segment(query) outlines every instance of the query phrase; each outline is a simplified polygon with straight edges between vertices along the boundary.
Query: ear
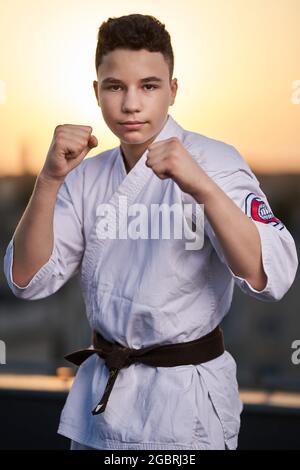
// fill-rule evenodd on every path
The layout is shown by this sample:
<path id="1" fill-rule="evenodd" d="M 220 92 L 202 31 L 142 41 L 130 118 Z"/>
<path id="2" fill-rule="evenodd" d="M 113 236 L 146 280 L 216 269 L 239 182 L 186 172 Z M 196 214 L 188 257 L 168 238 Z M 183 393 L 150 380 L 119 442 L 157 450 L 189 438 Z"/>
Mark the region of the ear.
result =
<path id="1" fill-rule="evenodd" d="M 175 101 L 176 96 L 178 87 L 177 78 L 173 78 L 170 85 L 171 91 L 170 101 L 170 105 L 173 105 Z"/>
<path id="2" fill-rule="evenodd" d="M 98 89 L 98 81 L 93 80 L 95 81 L 93 81 L 93 86 L 95 94 L 97 100 L 98 106 L 100 106 L 99 102 Z"/>

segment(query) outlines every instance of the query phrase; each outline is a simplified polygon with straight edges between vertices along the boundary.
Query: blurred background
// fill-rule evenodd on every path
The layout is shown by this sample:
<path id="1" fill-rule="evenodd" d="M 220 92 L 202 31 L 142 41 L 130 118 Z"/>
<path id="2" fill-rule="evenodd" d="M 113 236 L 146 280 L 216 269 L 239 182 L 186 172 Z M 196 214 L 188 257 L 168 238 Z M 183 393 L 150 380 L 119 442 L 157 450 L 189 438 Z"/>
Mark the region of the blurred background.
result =
<path id="1" fill-rule="evenodd" d="M 1 139 L 0 158 L 0 252 L 2 261 L 8 243 L 30 197 L 37 173 L 43 165 L 56 125 L 66 123 L 91 125 L 100 143 L 91 156 L 118 145 L 118 141 L 105 124 L 95 98 L 92 83 L 96 76 L 94 61 L 98 28 L 109 17 L 133 13 L 152 14 L 162 21 L 171 35 L 175 58 L 174 76 L 178 79 L 179 88 L 175 104 L 169 113 L 185 128 L 235 145 L 256 174 L 276 216 L 284 222 L 299 248 L 300 235 L 300 0 L 197 0 L 181 1 L 161 0 L 158 5 L 148 1 L 134 1 L 103 4 L 95 0 L 27 0 L 6 2 L 0 0 L 0 135 Z M 278 445 L 300 447 L 291 423 L 300 426 L 300 366 L 291 362 L 293 340 L 300 340 L 299 275 L 284 299 L 276 303 L 259 302 L 245 295 L 236 288 L 231 309 L 223 324 L 227 348 L 237 361 L 239 382 L 245 402 L 245 426 L 242 430 L 242 448 Z M 27 402 L 27 412 L 38 419 L 39 412 L 33 406 L 41 399 L 48 403 L 48 420 L 54 419 L 49 412 L 49 399 L 57 412 L 63 404 L 70 382 L 63 367 L 70 366 L 62 357 L 68 352 L 90 344 L 90 330 L 87 322 L 77 277 L 72 278 L 60 291 L 48 298 L 32 302 L 15 299 L 7 286 L 2 270 L 0 274 L 0 340 L 6 343 L 6 364 L 0 364 L 0 423 L 5 422 L 12 409 L 21 405 L 23 400 L 32 400 L 32 410 Z M 67 442 L 55 436 L 55 419 L 51 435 L 38 443 L 36 434 L 25 441 L 0 428 L 0 448 L 17 448 L 21 440 L 25 447 L 65 447 Z M 268 427 L 262 432 L 257 439 L 257 429 L 264 421 Z M 52 382 L 58 371 L 57 383 Z"/>

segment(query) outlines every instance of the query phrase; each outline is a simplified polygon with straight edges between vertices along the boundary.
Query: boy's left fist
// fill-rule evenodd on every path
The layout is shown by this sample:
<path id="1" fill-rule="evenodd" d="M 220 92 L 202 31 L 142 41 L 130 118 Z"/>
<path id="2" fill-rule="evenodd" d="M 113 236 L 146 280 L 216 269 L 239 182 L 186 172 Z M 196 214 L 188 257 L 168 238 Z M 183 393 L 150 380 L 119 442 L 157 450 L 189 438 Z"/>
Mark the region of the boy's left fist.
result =
<path id="1" fill-rule="evenodd" d="M 184 192 L 188 193 L 193 195 L 199 191 L 199 185 L 204 174 L 203 170 L 199 166 L 188 152 L 183 146 L 180 140 L 176 137 L 171 137 L 171 138 L 150 144 L 148 148 L 148 154 L 145 164 L 161 179 L 172 178 Z"/>

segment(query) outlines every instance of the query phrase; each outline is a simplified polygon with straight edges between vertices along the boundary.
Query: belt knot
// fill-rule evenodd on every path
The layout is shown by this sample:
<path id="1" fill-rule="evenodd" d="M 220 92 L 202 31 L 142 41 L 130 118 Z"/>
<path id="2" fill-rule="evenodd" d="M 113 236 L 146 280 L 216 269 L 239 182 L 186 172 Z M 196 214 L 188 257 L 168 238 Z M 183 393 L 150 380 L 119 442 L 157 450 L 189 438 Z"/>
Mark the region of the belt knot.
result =
<path id="1" fill-rule="evenodd" d="M 114 346 L 110 352 L 106 353 L 105 362 L 108 368 L 115 368 L 120 369 L 125 366 L 128 365 L 128 359 L 130 355 L 131 351 L 131 349 L 126 347 L 116 346 Z"/>

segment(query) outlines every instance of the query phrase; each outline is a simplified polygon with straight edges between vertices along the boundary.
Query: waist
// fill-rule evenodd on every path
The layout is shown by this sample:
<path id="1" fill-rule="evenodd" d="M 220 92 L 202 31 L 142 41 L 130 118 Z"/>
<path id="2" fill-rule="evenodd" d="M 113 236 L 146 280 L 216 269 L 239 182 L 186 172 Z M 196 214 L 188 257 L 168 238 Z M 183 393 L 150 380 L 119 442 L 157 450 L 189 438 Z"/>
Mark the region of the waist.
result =
<path id="1" fill-rule="evenodd" d="M 117 342 L 113 343 L 108 341 L 97 331 L 93 330 L 93 349 L 85 349 L 79 350 L 65 356 L 67 360 L 77 365 L 79 365 L 92 355 L 96 354 L 103 359 L 109 370 L 109 378 L 103 396 L 92 412 L 94 414 L 102 413 L 105 409 L 114 384 L 120 369 L 138 362 L 151 366 L 158 367 L 168 367 L 191 364 L 200 364 L 211 360 L 221 355 L 225 351 L 223 333 L 221 328 L 218 326 L 206 335 L 192 341 L 179 343 L 167 344 L 160 344 L 138 349 L 130 348 L 124 346 Z"/>

